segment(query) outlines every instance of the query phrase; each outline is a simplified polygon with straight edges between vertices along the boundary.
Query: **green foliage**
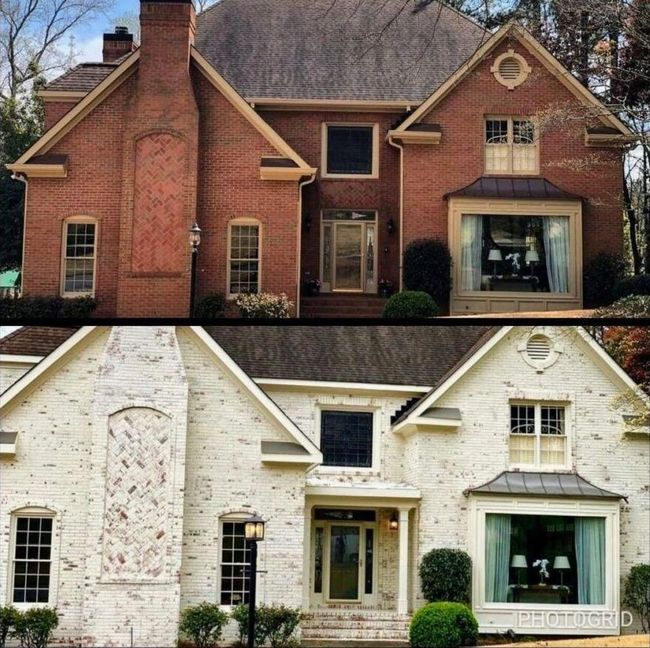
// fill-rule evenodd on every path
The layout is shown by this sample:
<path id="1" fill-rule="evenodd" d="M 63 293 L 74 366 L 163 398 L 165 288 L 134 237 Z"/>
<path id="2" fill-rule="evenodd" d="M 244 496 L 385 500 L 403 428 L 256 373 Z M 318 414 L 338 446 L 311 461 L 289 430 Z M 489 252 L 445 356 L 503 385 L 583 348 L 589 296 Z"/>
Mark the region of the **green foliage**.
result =
<path id="1" fill-rule="evenodd" d="M 0 607 L 0 648 L 4 648 L 6 643 L 7 638 L 14 628 L 17 617 L 19 614 L 15 608 L 11 606 L 6 606 L 4 607 Z"/>
<path id="2" fill-rule="evenodd" d="M 390 297 L 386 303 L 383 313 L 383 318 L 406 318 L 433 317 L 437 315 L 439 311 L 437 305 L 430 295 L 422 291 L 404 291 Z"/>
<path id="3" fill-rule="evenodd" d="M 217 642 L 221 637 L 224 626 L 228 623 L 228 615 L 220 609 L 218 605 L 205 602 L 198 605 L 186 608 L 182 613 L 179 628 L 180 632 L 192 639 L 197 648 L 209 648 L 216 645 Z"/>
<path id="4" fill-rule="evenodd" d="M 236 304 L 239 309 L 241 317 L 246 318 L 267 318 L 276 319 L 289 317 L 293 303 L 288 300 L 286 294 L 275 295 L 270 293 L 261 293 L 255 294 L 239 294 L 236 299 Z"/>
<path id="5" fill-rule="evenodd" d="M 288 648 L 297 644 L 294 634 L 301 619 L 301 611 L 296 608 L 290 608 L 284 605 L 262 605 L 256 607 L 255 646 L 262 646 L 268 641 L 272 648 Z M 238 624 L 240 644 L 245 645 L 247 640 L 248 626 L 248 605 L 239 605 L 231 612 L 231 616 Z"/>
<path id="6" fill-rule="evenodd" d="M 430 551 L 423 557 L 419 570 L 424 597 L 428 602 L 445 601 L 464 603 L 470 603 L 471 579 L 471 573 L 472 565 L 470 556 L 464 551 L 458 549 L 444 548 L 438 548 Z"/>
<path id="7" fill-rule="evenodd" d="M 63 298 L 56 296 L 26 296 L 18 299 L 6 298 L 0 298 L 0 320 L 8 321 L 19 320 L 51 319 L 70 320 L 87 318 L 96 307 L 97 303 L 95 299 L 91 297 Z"/>
<path id="8" fill-rule="evenodd" d="M 616 299 L 620 299 L 626 297 L 634 295 L 650 295 L 650 274 L 641 274 L 639 275 L 631 276 L 619 281 L 615 288 L 615 295 Z"/>
<path id="9" fill-rule="evenodd" d="M 478 623 L 469 608 L 465 604 L 449 602 L 437 602 L 428 604 L 419 610 L 412 618 L 409 630 L 410 643 L 412 648 L 456 648 L 476 645 L 478 638 Z"/>
<path id="10" fill-rule="evenodd" d="M 593 318 L 645 318 L 650 317 L 650 295 L 636 295 L 623 298 L 608 306 L 597 309 L 593 314 Z"/>
<path id="11" fill-rule="evenodd" d="M 43 607 L 41 608 L 31 608 L 23 612 L 17 614 L 14 623 L 14 630 L 12 634 L 16 636 L 19 640 L 21 648 L 45 648 L 51 640 L 53 631 L 57 627 L 59 619 L 56 610 L 52 608 Z"/>
<path id="12" fill-rule="evenodd" d="M 198 301 L 194 309 L 194 316 L 198 318 L 211 319 L 215 319 L 222 318 L 224 315 L 226 304 L 225 296 L 221 293 L 212 293 Z"/>
<path id="13" fill-rule="evenodd" d="M 638 620 L 640 620 L 642 627 L 644 633 L 650 632 L 650 565 L 641 563 L 633 566 L 625 579 L 623 599 L 623 604 L 636 614 Z"/>
<path id="14" fill-rule="evenodd" d="M 622 256 L 615 254 L 601 252 L 591 259 L 585 266 L 583 274 L 584 298 L 585 306 L 591 308 L 611 304 L 616 298 L 615 290 L 617 285 L 625 276 L 625 262 Z"/>
<path id="15" fill-rule="evenodd" d="M 437 304 L 447 309 L 451 287 L 451 257 L 447 243 L 437 239 L 420 239 L 412 242 L 408 245 L 404 253 L 404 284 L 406 289 L 410 291 L 422 291 L 429 294 Z"/>

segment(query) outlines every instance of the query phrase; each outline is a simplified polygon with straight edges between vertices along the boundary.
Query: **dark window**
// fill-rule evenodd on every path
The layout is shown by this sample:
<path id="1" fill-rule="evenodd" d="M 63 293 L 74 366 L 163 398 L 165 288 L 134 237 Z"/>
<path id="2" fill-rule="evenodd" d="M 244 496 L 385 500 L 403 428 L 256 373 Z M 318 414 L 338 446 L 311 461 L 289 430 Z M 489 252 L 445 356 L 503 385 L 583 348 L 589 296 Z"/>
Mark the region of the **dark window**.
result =
<path id="1" fill-rule="evenodd" d="M 365 594 L 373 594 L 373 569 L 374 561 L 373 563 L 374 555 L 374 529 L 366 529 L 366 551 L 365 574 Z"/>
<path id="2" fill-rule="evenodd" d="M 323 465 L 328 466 L 372 467 L 373 423 L 373 414 L 364 412 L 346 412 L 324 411 L 321 416 L 321 450 L 324 456 Z"/>
<path id="3" fill-rule="evenodd" d="M 245 538 L 245 522 L 223 521 L 222 526 L 221 584 L 221 605 L 238 605 L 248 602 L 249 584 L 250 550 Z"/>
<path id="4" fill-rule="evenodd" d="M 16 522 L 16 534 L 13 579 L 13 603 L 48 603 L 49 599 L 52 538 L 52 518 L 28 517 L 17 517 Z"/>
<path id="5" fill-rule="evenodd" d="M 327 126 L 327 174 L 353 174 L 368 175 L 372 174 L 373 146 L 373 126 Z"/>

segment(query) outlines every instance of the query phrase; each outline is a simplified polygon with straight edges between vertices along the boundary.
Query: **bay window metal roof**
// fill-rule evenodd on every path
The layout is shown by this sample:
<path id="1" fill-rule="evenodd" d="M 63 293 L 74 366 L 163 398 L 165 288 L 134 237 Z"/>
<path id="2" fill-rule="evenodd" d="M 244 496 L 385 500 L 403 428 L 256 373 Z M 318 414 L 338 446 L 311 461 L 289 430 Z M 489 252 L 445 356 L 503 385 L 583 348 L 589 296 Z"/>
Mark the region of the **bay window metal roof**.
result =
<path id="1" fill-rule="evenodd" d="M 563 190 L 544 178 L 536 177 L 504 177 L 482 176 L 467 186 L 446 194 L 444 198 L 455 197 L 482 198 L 487 197 L 491 198 L 545 200 L 582 200 L 581 197 Z"/>
<path id="2" fill-rule="evenodd" d="M 464 491 L 465 496 L 475 493 L 558 497 L 572 497 L 622 499 L 626 499 L 625 496 L 601 488 L 591 483 L 576 473 L 554 473 L 534 472 L 504 471 L 490 481 L 477 487 L 469 488 Z"/>

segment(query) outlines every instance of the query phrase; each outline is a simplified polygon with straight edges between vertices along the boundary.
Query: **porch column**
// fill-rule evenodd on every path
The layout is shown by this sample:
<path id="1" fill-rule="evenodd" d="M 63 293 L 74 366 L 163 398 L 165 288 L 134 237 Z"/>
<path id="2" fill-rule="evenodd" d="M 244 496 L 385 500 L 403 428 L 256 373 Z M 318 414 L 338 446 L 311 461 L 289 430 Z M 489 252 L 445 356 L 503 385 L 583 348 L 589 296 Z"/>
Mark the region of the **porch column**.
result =
<path id="1" fill-rule="evenodd" d="M 307 610 L 310 608 L 311 600 L 310 584 L 311 580 L 311 548 L 312 504 L 306 504 L 304 514 L 304 546 L 303 577 L 303 582 L 302 605 L 303 610 Z"/>
<path id="2" fill-rule="evenodd" d="M 410 507 L 399 507 L 399 551 L 398 574 L 398 593 L 397 610 L 398 614 L 408 614 L 408 551 L 409 529 L 409 515 Z"/>

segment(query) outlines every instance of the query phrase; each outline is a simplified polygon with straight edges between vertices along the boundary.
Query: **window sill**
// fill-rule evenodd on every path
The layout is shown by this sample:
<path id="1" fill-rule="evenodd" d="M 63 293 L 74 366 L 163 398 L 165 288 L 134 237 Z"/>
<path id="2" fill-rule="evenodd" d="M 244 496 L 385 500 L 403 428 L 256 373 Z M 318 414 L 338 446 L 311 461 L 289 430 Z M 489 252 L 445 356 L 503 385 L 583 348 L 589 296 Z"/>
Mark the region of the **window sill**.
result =
<path id="1" fill-rule="evenodd" d="M 572 472 L 571 466 L 565 464 L 559 465 L 535 465 L 511 464 L 508 468 L 509 471 L 520 472 L 547 472 L 551 473 L 558 472 L 565 472 L 569 473 Z"/>
<path id="2" fill-rule="evenodd" d="M 378 180 L 380 175 L 376 174 L 333 174 L 325 173 L 321 175 L 321 179 L 326 180 Z"/>
<path id="3" fill-rule="evenodd" d="M 94 290 L 90 292 L 79 292 L 75 293 L 71 292 L 63 292 L 59 295 L 65 299 L 73 299 L 81 297 L 89 297 L 94 298 L 95 294 Z"/>
<path id="4" fill-rule="evenodd" d="M 328 474 L 326 475 L 339 474 L 349 476 L 359 475 L 365 477 L 371 476 L 380 477 L 380 471 L 378 468 L 370 467 L 371 468 L 340 466 L 334 466 L 326 465 L 328 466 L 319 465 L 314 472 L 318 474 Z"/>

